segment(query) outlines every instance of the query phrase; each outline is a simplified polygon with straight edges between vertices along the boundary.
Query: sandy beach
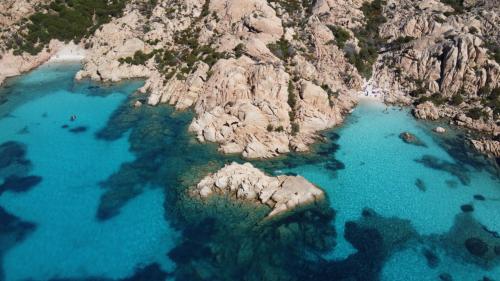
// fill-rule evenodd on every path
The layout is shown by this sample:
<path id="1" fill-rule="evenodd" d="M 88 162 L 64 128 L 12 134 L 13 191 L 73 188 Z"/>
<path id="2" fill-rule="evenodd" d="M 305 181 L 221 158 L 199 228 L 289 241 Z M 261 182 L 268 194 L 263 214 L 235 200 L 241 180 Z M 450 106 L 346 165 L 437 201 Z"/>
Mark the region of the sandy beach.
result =
<path id="1" fill-rule="evenodd" d="M 85 57 L 86 53 L 85 49 L 82 46 L 74 44 L 73 42 L 69 42 L 71 43 L 67 44 L 62 47 L 53 55 L 51 57 L 47 62 L 48 63 L 59 62 L 69 62 L 80 61 Z"/>

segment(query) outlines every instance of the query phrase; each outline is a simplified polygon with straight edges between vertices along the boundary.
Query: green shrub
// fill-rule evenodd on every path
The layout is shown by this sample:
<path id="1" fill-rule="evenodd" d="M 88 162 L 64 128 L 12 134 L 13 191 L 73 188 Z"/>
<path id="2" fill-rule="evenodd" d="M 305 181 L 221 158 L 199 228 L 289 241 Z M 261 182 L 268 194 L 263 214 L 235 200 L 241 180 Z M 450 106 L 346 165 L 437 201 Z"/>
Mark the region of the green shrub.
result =
<path id="1" fill-rule="evenodd" d="M 500 63 L 500 44 L 494 41 L 486 41 L 485 43 L 485 47 L 489 50 L 489 54 L 499 65 Z"/>
<path id="2" fill-rule="evenodd" d="M 419 98 L 416 103 L 418 104 L 423 103 L 427 101 L 429 101 L 438 106 L 444 104 L 446 101 L 447 100 L 438 93 L 435 93 L 430 96 L 424 96 Z"/>
<path id="3" fill-rule="evenodd" d="M 284 130 L 283 126 L 279 125 L 281 126 L 279 126 L 274 130 L 277 132 L 283 132 Z"/>
<path id="4" fill-rule="evenodd" d="M 451 6 L 455 11 L 457 13 L 463 13 L 465 8 L 464 5 L 464 0 L 441 0 L 441 2 Z"/>
<path id="5" fill-rule="evenodd" d="M 274 129 L 274 127 L 270 124 L 268 124 L 267 129 L 268 132 L 272 132 Z"/>
<path id="6" fill-rule="evenodd" d="M 484 111 L 480 108 L 472 108 L 465 114 L 469 117 L 475 120 L 477 120 L 481 119 L 481 118 L 486 116 Z"/>
<path id="7" fill-rule="evenodd" d="M 390 43 L 388 44 L 387 48 L 397 48 L 397 49 L 401 48 L 401 46 L 410 42 L 414 40 L 416 38 L 409 36 L 405 36 L 403 37 L 399 37 L 394 40 Z"/>
<path id="8" fill-rule="evenodd" d="M 457 106 L 463 103 L 464 101 L 464 100 L 461 94 L 460 93 L 456 93 L 458 94 L 453 95 L 450 100 L 450 104 L 453 105 Z"/>
<path id="9" fill-rule="evenodd" d="M 366 19 L 366 23 L 364 28 L 359 28 L 355 30 L 355 35 L 358 40 L 358 44 L 360 48 L 359 53 L 350 53 L 346 54 L 348 61 L 355 66 L 360 74 L 366 78 L 370 78 L 372 73 L 372 66 L 378 57 L 378 51 L 385 43 L 387 41 L 379 36 L 379 26 L 387 21 L 383 15 L 383 7 L 387 2 L 384 0 L 375 0 L 370 3 L 365 2 L 361 8 Z"/>
<path id="10" fill-rule="evenodd" d="M 209 15 L 210 13 L 209 9 L 210 1 L 211 0 L 205 0 L 205 2 L 202 8 L 202 10 L 200 16 L 201 17 L 205 17 Z"/>
<path id="11" fill-rule="evenodd" d="M 292 124 L 291 122 L 291 131 L 292 135 L 294 135 L 295 136 L 298 132 L 299 134 L 300 128 L 300 127 L 298 123 L 293 122 Z"/>
<path id="12" fill-rule="evenodd" d="M 349 32 L 346 30 L 344 28 L 332 25 L 328 25 L 328 27 L 332 32 L 335 37 L 336 41 L 335 41 L 337 46 L 341 49 L 343 49 L 345 45 L 345 42 L 351 38 Z"/>
<path id="13" fill-rule="evenodd" d="M 243 43 L 239 43 L 233 50 L 235 54 L 236 58 L 240 58 L 245 52 L 245 45 Z"/>
<path id="14" fill-rule="evenodd" d="M 46 8 L 47 13 L 38 12 L 30 16 L 28 22 L 23 28 L 23 32 L 19 32 L 23 35 L 22 42 L 16 42 L 16 50 L 19 52 L 27 52 L 31 54 L 36 54 L 42 50 L 52 39 L 56 39 L 66 42 L 73 41 L 78 42 L 83 38 L 94 33 L 97 28 L 110 21 L 112 17 L 117 17 L 121 15 L 127 0 L 111 0 L 107 1 L 97 0 L 59 0 L 51 2 Z"/>
<path id="15" fill-rule="evenodd" d="M 275 43 L 271 43 L 267 45 L 267 46 L 272 53 L 277 57 L 281 59 L 286 61 L 288 58 L 292 57 L 294 53 L 294 49 L 293 48 L 287 40 L 282 37 L 282 38 Z"/>
<path id="16" fill-rule="evenodd" d="M 144 65 L 146 61 L 147 61 L 155 55 L 155 52 L 152 52 L 148 54 L 144 54 L 141 50 L 135 52 L 133 57 L 120 58 L 119 61 L 121 63 L 126 63 L 134 65 Z"/>
<path id="17" fill-rule="evenodd" d="M 493 110 L 494 115 L 496 116 L 500 115 L 500 88 L 496 88 L 492 90 L 491 90 L 489 94 L 481 100 L 482 104 L 489 107 Z"/>

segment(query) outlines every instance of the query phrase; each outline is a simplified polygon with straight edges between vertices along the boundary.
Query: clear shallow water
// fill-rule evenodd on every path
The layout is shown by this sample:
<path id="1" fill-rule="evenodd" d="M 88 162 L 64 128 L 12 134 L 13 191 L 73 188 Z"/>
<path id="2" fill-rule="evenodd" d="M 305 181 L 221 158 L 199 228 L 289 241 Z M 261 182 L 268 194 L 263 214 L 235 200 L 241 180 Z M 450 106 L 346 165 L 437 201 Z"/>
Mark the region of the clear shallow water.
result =
<path id="1" fill-rule="evenodd" d="M 461 206 L 465 204 L 472 204 L 475 210 L 471 213 L 474 218 L 491 231 L 500 232 L 500 181 L 485 170 L 478 171 L 474 167 L 456 162 L 437 140 L 430 127 L 416 121 L 407 111 L 393 107 L 386 111 L 385 105 L 369 102 L 362 102 L 344 126 L 336 131 L 340 136 L 337 142 L 340 147 L 334 154 L 336 159 L 344 164 L 346 168 L 332 172 L 325 168 L 323 163 L 301 166 L 289 170 L 302 175 L 325 189 L 328 194 L 332 206 L 337 212 L 335 225 L 338 232 L 343 234 L 346 221 L 358 220 L 364 208 L 368 207 L 384 217 L 395 217 L 409 220 L 417 232 L 421 235 L 444 234 L 454 225 L 456 215 L 462 213 Z M 439 268 L 429 269 L 419 243 L 393 256 L 383 270 L 382 280 L 435 280 L 440 272 L 454 273 L 453 280 L 478 280 L 483 277 L 486 271 L 463 262 L 461 258 L 453 259 L 440 251 L 442 261 Z M 466 184 L 462 183 L 458 177 L 446 171 L 430 168 L 414 160 L 422 159 L 423 155 L 431 155 L 442 161 L 457 163 L 459 167 L 467 169 L 459 172 L 471 180 Z M 336 259 L 343 259 L 357 251 L 340 235 L 337 240 L 339 244 L 328 257 Z M 427 146 L 418 146 L 405 143 L 399 138 L 399 134 L 406 131 L 411 132 L 419 138 Z M 490 271 L 489 276 L 500 277 L 500 265 Z M 425 191 L 415 185 L 419 179 L 425 184 Z M 473 200 L 478 193 L 488 199 L 484 201 Z"/>
<path id="2" fill-rule="evenodd" d="M 5 192 L 0 198 L 0 206 L 10 213 L 36 225 L 36 229 L 23 241 L 17 244 L 4 254 L 3 261 L 5 280 L 21 280 L 28 279 L 43 280 L 57 278 L 100 276 L 110 278 L 120 278 L 130 276 L 136 267 L 158 262 L 168 269 L 172 264 L 164 253 L 173 245 L 177 235 L 165 221 L 163 208 L 164 198 L 160 190 L 155 190 L 142 194 L 125 207 L 120 214 L 110 220 L 103 222 L 96 220 L 96 211 L 103 191 L 98 184 L 118 170 L 121 164 L 135 158 L 129 150 L 130 145 L 126 136 L 112 142 L 97 139 L 94 134 L 103 127 L 113 112 L 141 83 L 128 83 L 116 87 L 101 90 L 88 83 L 74 84 L 72 78 L 79 66 L 51 65 L 28 74 L 15 80 L 15 91 L 24 98 L 24 103 L 20 102 L 19 96 L 11 95 L 15 100 L 4 103 L 1 108 L 9 111 L 9 116 L 0 120 L 0 142 L 13 141 L 24 144 L 27 149 L 26 158 L 32 162 L 31 174 L 41 176 L 41 182 L 27 192 Z M 71 114 L 77 116 L 76 121 L 70 121 Z"/>
<path id="3" fill-rule="evenodd" d="M 454 280 L 476 280 L 500 276 L 499 259 L 489 256 L 487 261 L 473 257 L 465 249 L 463 239 L 479 237 L 492 245 L 500 242 L 482 228 L 500 232 L 500 182 L 455 144 L 447 142 L 457 139 L 436 137 L 427 126 L 414 120 L 405 110 L 391 109 L 384 113 L 384 105 L 362 103 L 342 128 L 329 132 L 330 140 L 310 155 L 292 154 L 282 159 L 254 163 L 271 172 L 298 172 L 327 191 L 330 206 L 322 205 L 267 224 L 259 223 L 267 211 L 221 199 L 202 205 L 185 197 L 185 187 L 227 162 L 242 159 L 219 155 L 213 145 L 199 144 L 186 131 L 192 117 L 190 113 L 174 113 L 168 106 L 134 108 L 130 106 L 138 97 L 132 94 L 141 82 L 131 82 L 108 87 L 87 82 L 74 83 L 72 78 L 79 67 L 73 64 L 45 67 L 10 81 L 0 92 L 0 152 L 12 161 L 0 161 L 0 183 L 13 173 L 19 176 L 13 184 L 0 186 L 0 260 L 2 264 L 0 280 L 46 280 L 56 278 L 91 279 L 165 280 L 168 271 L 177 280 L 385 280 L 445 280 L 442 274 L 451 274 Z M 426 146 L 407 145 L 398 136 L 403 130 L 415 134 Z M 465 214 L 460 208 L 465 204 L 472 204 L 475 211 Z M 484 196 L 484 201 L 474 199 L 474 195 Z M 69 118 L 73 114 L 78 118 L 72 122 Z"/>

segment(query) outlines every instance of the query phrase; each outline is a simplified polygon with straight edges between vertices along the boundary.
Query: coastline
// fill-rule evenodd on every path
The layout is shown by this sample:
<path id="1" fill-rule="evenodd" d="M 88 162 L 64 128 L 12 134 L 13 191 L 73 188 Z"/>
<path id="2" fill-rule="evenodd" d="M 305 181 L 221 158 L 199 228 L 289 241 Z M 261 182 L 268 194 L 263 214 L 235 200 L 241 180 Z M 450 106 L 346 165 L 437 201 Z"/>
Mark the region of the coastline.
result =
<path id="1" fill-rule="evenodd" d="M 52 40 L 47 49 L 34 56 L 28 55 L 16 56 L 11 52 L 2 55 L 4 56 L 0 58 L 0 65 L 3 65 L 0 69 L 0 86 L 2 86 L 8 78 L 15 77 L 35 69 L 45 64 L 50 63 L 80 62 L 85 58 L 86 52 L 83 47 L 72 42 L 68 43 L 64 43 L 57 40 Z"/>
<path id="2" fill-rule="evenodd" d="M 51 63 L 72 62 L 76 62 L 81 61 L 85 58 L 86 54 L 86 52 L 84 48 L 80 45 L 75 44 L 72 42 L 68 43 L 70 44 L 66 44 L 61 47 L 56 53 L 51 56 L 49 60 L 44 63 Z"/>

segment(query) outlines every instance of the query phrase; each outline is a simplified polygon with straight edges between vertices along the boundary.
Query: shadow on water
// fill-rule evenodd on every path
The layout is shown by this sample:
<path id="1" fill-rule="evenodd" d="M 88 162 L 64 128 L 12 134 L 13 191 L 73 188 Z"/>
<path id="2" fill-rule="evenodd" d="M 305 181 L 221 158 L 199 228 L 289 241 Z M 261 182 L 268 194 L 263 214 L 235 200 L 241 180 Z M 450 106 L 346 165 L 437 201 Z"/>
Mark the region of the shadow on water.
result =
<path id="1" fill-rule="evenodd" d="M 26 238 L 30 233 L 34 231 L 36 227 L 34 224 L 20 220 L 20 219 L 10 214 L 0 206 L 0 263 L 3 265 L 3 255 L 12 247 Z M 0 280 L 4 280 L 3 266 L 0 266 Z"/>
<path id="2" fill-rule="evenodd" d="M 26 147 L 19 142 L 9 141 L 4 143 L 0 144 L 0 178 L 3 182 L 0 186 L 0 195 L 6 191 L 15 192 L 26 192 L 40 183 L 42 178 L 38 176 L 27 175 L 32 169 L 32 164 L 30 160 L 26 158 Z M 31 223 L 23 221 L 10 213 L 0 206 L 0 265 L 0 280 L 4 280 L 3 263 L 3 256 L 8 249 L 25 239 L 27 235 L 34 231 L 35 225 Z"/>

